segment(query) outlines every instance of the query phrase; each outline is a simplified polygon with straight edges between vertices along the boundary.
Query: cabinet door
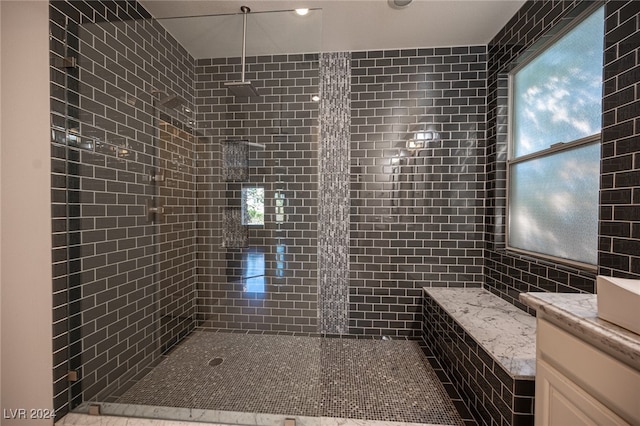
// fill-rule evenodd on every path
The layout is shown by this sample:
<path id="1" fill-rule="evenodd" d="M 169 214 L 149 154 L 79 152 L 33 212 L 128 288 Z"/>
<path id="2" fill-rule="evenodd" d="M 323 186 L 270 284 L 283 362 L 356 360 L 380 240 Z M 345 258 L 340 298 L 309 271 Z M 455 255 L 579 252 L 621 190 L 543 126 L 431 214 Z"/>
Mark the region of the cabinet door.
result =
<path id="1" fill-rule="evenodd" d="M 539 360 L 537 364 L 536 379 L 536 403 L 535 422 L 536 426 L 562 426 L 569 425 L 573 426 L 586 425 L 600 426 L 615 425 L 627 425 L 629 424 L 555 369 L 544 361 Z"/>

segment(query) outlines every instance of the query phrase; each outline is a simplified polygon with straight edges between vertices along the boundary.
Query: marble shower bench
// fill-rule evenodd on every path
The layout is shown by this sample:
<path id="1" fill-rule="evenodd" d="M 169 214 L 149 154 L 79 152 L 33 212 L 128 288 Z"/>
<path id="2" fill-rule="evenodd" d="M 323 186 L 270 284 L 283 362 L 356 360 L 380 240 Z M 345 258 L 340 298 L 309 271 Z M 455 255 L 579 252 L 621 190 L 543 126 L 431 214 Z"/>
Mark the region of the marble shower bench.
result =
<path id="1" fill-rule="evenodd" d="M 438 288 L 424 287 L 423 338 L 459 392 L 467 398 L 465 402 L 480 424 L 505 426 L 533 425 L 536 357 L 536 318 L 486 290 L 479 288 Z"/>

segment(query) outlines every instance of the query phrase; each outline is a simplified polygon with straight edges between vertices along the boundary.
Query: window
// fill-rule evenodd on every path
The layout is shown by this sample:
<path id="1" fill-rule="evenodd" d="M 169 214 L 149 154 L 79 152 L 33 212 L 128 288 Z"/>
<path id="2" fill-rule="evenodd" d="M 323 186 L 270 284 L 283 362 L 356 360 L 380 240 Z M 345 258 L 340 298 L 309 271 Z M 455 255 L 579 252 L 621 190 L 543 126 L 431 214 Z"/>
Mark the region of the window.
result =
<path id="1" fill-rule="evenodd" d="M 604 8 L 600 7 L 527 62 L 519 65 L 510 75 L 511 90 L 510 127 L 511 138 L 508 166 L 508 223 L 507 234 L 508 248 L 581 265 L 595 265 L 597 261 L 598 194 L 599 186 L 603 52 Z"/>
<path id="2" fill-rule="evenodd" d="M 243 225 L 264 225 L 264 188 L 260 187 L 244 187 L 242 190 L 242 211 Z"/>

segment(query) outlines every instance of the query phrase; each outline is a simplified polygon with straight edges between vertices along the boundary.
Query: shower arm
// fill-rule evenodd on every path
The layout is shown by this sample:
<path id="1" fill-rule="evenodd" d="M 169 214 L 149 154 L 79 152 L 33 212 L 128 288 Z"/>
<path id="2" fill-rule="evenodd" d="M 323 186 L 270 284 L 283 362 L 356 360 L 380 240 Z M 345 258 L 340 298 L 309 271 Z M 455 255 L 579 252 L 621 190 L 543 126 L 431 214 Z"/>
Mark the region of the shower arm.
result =
<path id="1" fill-rule="evenodd" d="M 241 6 L 241 10 L 243 13 L 243 34 L 242 41 L 241 70 L 241 82 L 245 83 L 245 67 L 246 45 L 246 36 L 247 20 L 247 16 L 250 11 L 250 8 L 246 6 Z"/>
<path id="2" fill-rule="evenodd" d="M 254 86 L 248 81 L 246 81 L 246 45 L 247 23 L 247 16 L 250 11 L 249 7 L 242 5 L 241 10 L 243 14 L 243 25 L 241 65 L 242 68 L 241 73 L 241 81 L 225 82 L 224 86 L 228 88 L 231 94 L 237 97 L 259 97 L 260 95 Z"/>

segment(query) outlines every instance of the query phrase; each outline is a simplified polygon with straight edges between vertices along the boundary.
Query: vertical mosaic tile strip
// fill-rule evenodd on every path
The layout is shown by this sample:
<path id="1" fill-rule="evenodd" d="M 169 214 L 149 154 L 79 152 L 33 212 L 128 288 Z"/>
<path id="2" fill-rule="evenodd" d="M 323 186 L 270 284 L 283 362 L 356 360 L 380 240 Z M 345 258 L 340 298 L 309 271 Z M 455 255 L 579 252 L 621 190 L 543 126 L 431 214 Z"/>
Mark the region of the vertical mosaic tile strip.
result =
<path id="1" fill-rule="evenodd" d="M 242 214 L 242 208 L 227 207 L 223 209 L 223 247 L 228 248 L 240 248 L 247 247 L 248 243 L 248 233 L 247 226 L 243 225 Z"/>
<path id="2" fill-rule="evenodd" d="M 222 146 L 223 150 L 223 166 L 222 173 L 224 181 L 246 181 L 248 176 L 249 156 L 248 146 L 245 141 L 235 140 L 228 140 L 223 142 Z"/>
<path id="3" fill-rule="evenodd" d="M 344 334 L 348 332 L 349 285 L 349 264 L 350 154 L 350 53 L 339 52 L 320 54 L 319 88 L 321 100 L 319 117 L 320 135 L 319 155 L 318 228 L 318 310 L 320 321 L 320 332 L 325 333 Z"/>

